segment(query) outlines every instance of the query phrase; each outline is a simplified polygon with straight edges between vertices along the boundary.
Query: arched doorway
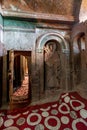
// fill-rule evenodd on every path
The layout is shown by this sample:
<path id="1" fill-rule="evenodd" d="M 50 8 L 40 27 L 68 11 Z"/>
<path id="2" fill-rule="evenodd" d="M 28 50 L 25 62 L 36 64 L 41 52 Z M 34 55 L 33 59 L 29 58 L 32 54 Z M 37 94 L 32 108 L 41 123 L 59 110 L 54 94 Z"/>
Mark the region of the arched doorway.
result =
<path id="1" fill-rule="evenodd" d="M 75 73 L 74 78 L 75 86 L 75 90 L 77 90 L 82 97 L 87 98 L 87 50 L 86 37 L 85 33 L 81 32 L 77 35 L 76 35 L 73 41 L 74 55 L 74 71 Z"/>
<path id="2" fill-rule="evenodd" d="M 87 63 L 86 59 L 87 61 L 86 55 L 87 51 L 86 53 L 86 46 L 85 33 L 81 32 L 77 35 L 76 35 L 74 39 L 73 38 L 73 43 L 74 57 L 74 63 L 75 77 L 74 76 L 75 80 L 74 78 L 75 82 L 75 85 L 77 85 L 81 83 L 82 81 L 86 76 L 85 77 L 86 69 L 86 61 Z"/>
<path id="3" fill-rule="evenodd" d="M 67 68 L 69 67 L 67 56 L 68 55 L 69 57 L 69 45 L 61 34 L 53 32 L 54 33 L 49 32 L 45 34 L 44 34 L 40 37 L 37 39 L 36 46 L 36 60 L 35 58 L 36 64 L 36 68 L 39 74 L 39 81 L 38 86 L 40 86 L 36 89 L 39 89 L 39 96 L 42 97 L 43 97 L 43 93 L 46 93 L 50 88 L 50 92 L 52 90 L 55 90 L 56 93 L 56 90 L 60 90 L 59 91 L 63 90 L 67 90 L 68 88 L 68 81 L 67 77 L 69 77 L 67 72 Z"/>
<path id="4" fill-rule="evenodd" d="M 74 81 L 75 85 L 74 85 L 76 90 L 80 93 L 79 94 L 85 98 L 87 98 L 87 31 L 86 33 L 87 25 L 87 21 L 80 23 L 75 26 L 74 27 L 72 31 L 73 48 L 74 52 Z"/>

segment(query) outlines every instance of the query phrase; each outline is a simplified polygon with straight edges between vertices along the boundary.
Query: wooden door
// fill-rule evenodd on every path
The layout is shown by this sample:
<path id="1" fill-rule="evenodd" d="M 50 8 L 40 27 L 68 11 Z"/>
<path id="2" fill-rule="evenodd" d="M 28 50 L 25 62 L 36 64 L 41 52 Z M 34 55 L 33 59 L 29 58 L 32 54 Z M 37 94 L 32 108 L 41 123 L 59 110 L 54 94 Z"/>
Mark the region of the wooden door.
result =
<path id="1" fill-rule="evenodd" d="M 9 99 L 11 102 L 11 97 L 13 94 L 13 85 L 14 71 L 14 51 L 12 50 L 10 51 L 9 52 L 9 70 L 8 74 L 9 78 Z"/>

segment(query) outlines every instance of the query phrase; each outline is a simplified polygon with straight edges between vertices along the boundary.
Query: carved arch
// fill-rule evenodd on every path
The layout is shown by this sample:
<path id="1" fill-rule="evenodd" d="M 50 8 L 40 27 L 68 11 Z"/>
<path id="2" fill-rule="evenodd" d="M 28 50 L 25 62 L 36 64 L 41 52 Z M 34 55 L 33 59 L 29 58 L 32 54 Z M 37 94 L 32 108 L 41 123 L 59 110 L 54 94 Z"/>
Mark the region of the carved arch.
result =
<path id="1" fill-rule="evenodd" d="M 54 40 L 54 39 L 59 42 L 60 41 L 61 41 L 60 44 L 62 41 L 61 48 L 64 49 L 68 49 L 69 48 L 67 43 L 63 36 L 61 34 L 54 32 L 51 33 L 52 32 L 47 33 L 43 35 L 40 37 L 39 38 L 37 41 L 36 46 L 37 49 L 40 50 L 38 49 L 43 50 L 43 48 L 46 42 L 50 40 Z"/>
<path id="2" fill-rule="evenodd" d="M 67 72 L 66 72 L 67 70 L 63 68 L 67 68 L 63 66 L 67 66 L 66 53 L 68 49 L 69 51 L 69 45 L 68 43 L 62 35 L 56 32 L 50 32 L 46 33 L 37 38 L 36 45 L 36 68 L 37 66 L 36 70 L 40 73 L 39 74 L 40 79 L 39 84 L 40 87 L 37 89 L 41 89 L 39 90 L 40 94 L 44 92 L 44 48 L 45 44 L 49 42 L 50 41 L 55 41 L 60 45 L 61 49 L 61 56 L 60 54 L 61 58 L 61 62 L 63 63 L 63 62 L 66 64 L 62 64 L 65 78 L 63 76 L 63 79 L 65 79 L 64 84 L 65 85 L 61 85 L 65 87 L 62 89 L 67 89 Z"/>

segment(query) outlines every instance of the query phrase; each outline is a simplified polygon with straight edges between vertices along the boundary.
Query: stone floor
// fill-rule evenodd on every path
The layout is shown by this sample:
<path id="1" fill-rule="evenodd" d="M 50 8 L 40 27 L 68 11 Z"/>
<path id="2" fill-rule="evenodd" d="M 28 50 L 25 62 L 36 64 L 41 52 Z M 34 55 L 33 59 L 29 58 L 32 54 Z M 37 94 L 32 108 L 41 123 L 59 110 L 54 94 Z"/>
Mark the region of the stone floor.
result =
<path id="1" fill-rule="evenodd" d="M 76 89 L 81 96 L 86 99 L 87 99 L 87 81 L 85 82 L 83 82 L 79 85 L 78 85 Z"/>
<path id="2" fill-rule="evenodd" d="M 39 104 L 43 104 L 44 103 L 57 101 L 59 98 L 60 94 L 54 96 L 52 96 L 54 95 L 46 97 L 42 99 L 40 99 L 37 101 L 35 101 L 29 104 L 29 106 Z M 0 109 L 10 109 L 9 103 L 4 103 Z M 16 106 L 15 105 L 15 107 L 16 107 Z"/>
<path id="3" fill-rule="evenodd" d="M 50 92 L 47 92 L 45 98 L 44 97 L 40 99 L 37 101 L 35 101 L 29 104 L 29 106 L 34 105 L 46 103 L 51 102 L 57 101 L 59 98 L 61 94 L 62 92 L 63 94 L 63 91 L 59 91 L 59 94 L 56 90 L 56 92 L 51 94 L 50 96 L 49 93 Z M 4 103 L 0 109 L 10 109 L 9 103 Z M 65 90 L 64 92 L 66 92 Z M 68 91 L 67 90 L 67 92 L 68 92 Z M 49 96 L 48 97 L 48 95 L 49 95 Z"/>
<path id="4" fill-rule="evenodd" d="M 0 107 L 1 110 L 6 109 L 8 110 L 9 108 L 9 103 L 7 102 L 8 103 L 3 103 L 1 109 Z"/>
<path id="5" fill-rule="evenodd" d="M 61 94 L 61 93 L 65 92 L 69 92 L 70 91 L 65 91 L 59 90 L 57 91 L 53 91 L 51 92 L 47 91 L 44 96 L 45 97 L 40 98 L 38 101 L 33 101 L 33 102 L 29 104 L 29 106 L 39 104 L 41 104 L 49 102 L 53 102 L 58 100 Z M 76 90 L 72 90 L 75 91 L 77 91 L 83 98 L 87 99 L 87 91 L 83 91 L 85 90 L 81 88 L 85 88 L 80 86 L 78 89 L 78 86 Z M 9 103 L 6 103 L 2 104 L 2 107 L 0 109 L 10 109 Z"/>

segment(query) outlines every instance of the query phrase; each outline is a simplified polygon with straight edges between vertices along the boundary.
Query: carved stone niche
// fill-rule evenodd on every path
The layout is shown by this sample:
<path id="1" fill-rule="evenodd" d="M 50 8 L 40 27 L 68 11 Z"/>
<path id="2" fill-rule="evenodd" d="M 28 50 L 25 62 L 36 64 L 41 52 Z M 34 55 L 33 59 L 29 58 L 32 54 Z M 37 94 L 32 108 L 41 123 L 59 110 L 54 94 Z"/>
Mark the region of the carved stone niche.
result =
<path id="1" fill-rule="evenodd" d="M 75 86 L 74 88 L 78 91 L 80 95 L 87 99 L 87 19 L 86 21 L 77 25 L 73 28 L 72 36 L 73 42 L 73 49 L 74 55 L 73 53 L 74 59 L 74 86 Z"/>
<path id="2" fill-rule="evenodd" d="M 59 93 L 64 90 L 64 91 L 68 89 L 68 78 L 66 77 L 69 77 L 67 71 L 69 66 L 67 61 L 67 57 L 66 53 L 68 49 L 68 45 L 66 41 L 61 34 L 54 32 L 53 33 L 49 32 L 42 35 L 37 39 L 36 48 L 36 60 L 35 58 L 36 64 L 36 73 L 39 75 L 35 78 L 39 79 L 37 81 L 37 87 L 34 88 L 34 92 L 37 92 L 37 95 L 36 93 L 32 93 L 32 94 L 34 97 L 39 99 L 40 98 L 47 97 L 49 94 L 49 97 L 53 95 L 58 95 L 58 93 Z M 69 55 L 68 52 L 67 54 Z"/>

